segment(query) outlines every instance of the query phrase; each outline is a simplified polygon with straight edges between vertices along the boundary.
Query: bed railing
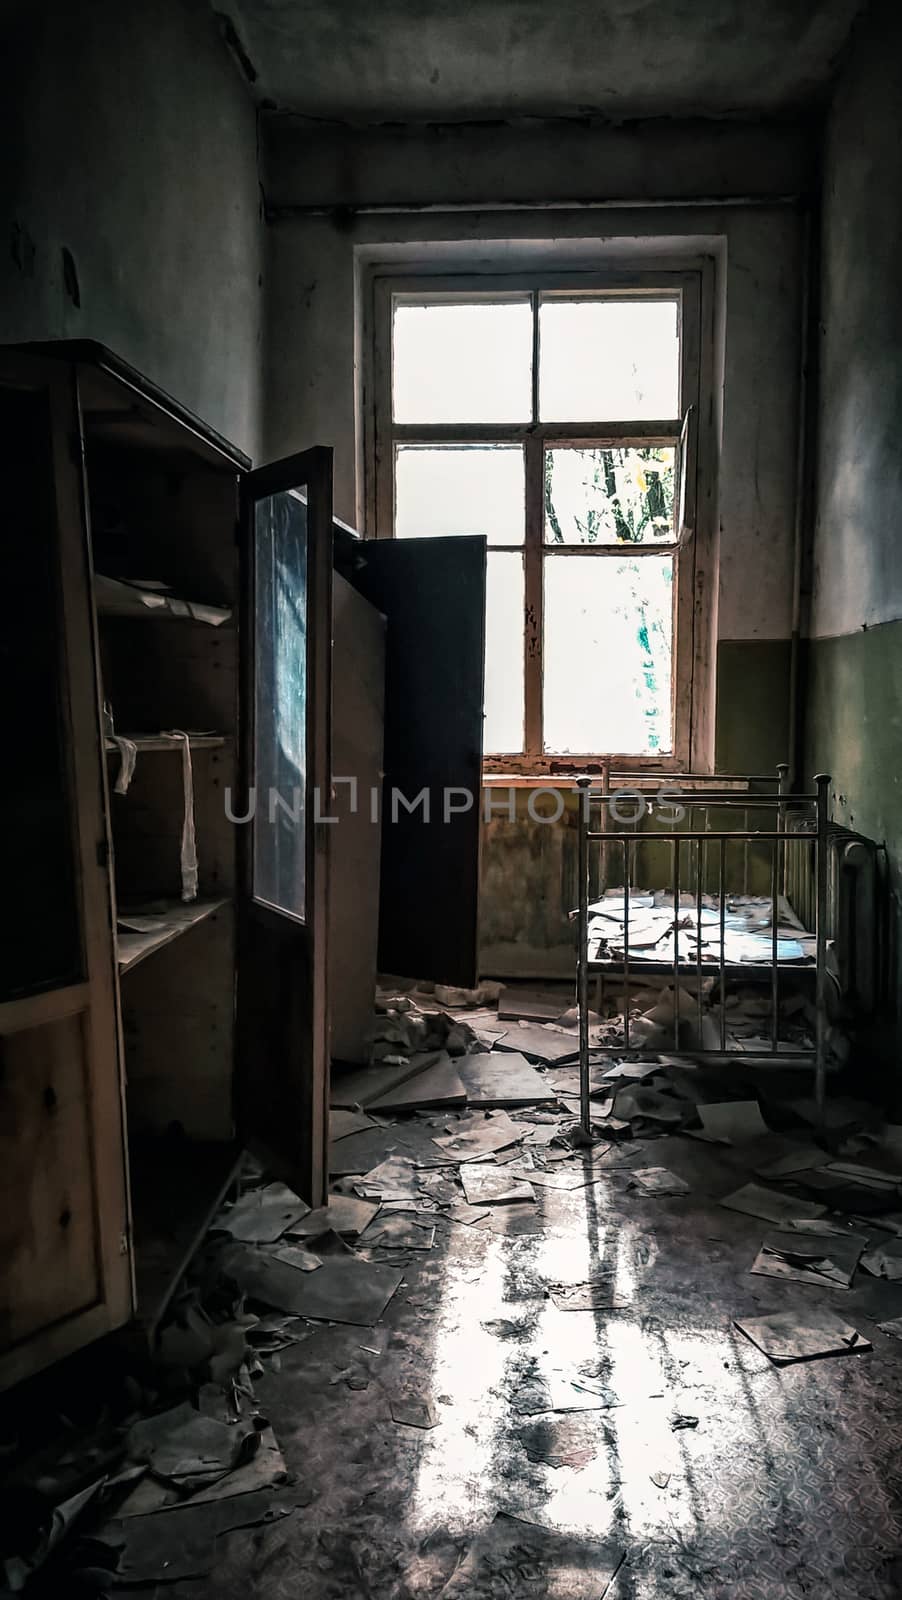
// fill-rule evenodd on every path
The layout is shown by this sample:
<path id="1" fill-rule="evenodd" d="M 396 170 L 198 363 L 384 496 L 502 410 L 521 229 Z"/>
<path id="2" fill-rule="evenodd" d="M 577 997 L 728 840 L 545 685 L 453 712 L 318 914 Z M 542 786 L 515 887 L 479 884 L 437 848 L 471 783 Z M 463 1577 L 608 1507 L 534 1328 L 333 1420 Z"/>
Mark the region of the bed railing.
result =
<path id="1" fill-rule="evenodd" d="M 817 1107 L 823 1113 L 826 1081 L 829 842 L 829 776 L 818 775 L 813 793 L 787 793 L 787 768 L 779 767 L 775 776 L 627 774 L 605 766 L 598 779 L 579 778 L 578 921 L 578 984 L 581 1122 L 589 1133 L 589 985 L 592 974 L 616 974 L 623 986 L 624 1041 L 591 1048 L 609 1053 L 657 1054 L 662 1046 L 646 1047 L 630 1038 L 630 991 L 648 975 L 673 974 L 673 1051 L 679 1053 L 683 985 L 695 981 L 698 1035 L 690 1054 L 714 1056 L 727 1054 L 726 992 L 728 980 L 765 978 L 770 988 L 770 1042 L 765 1049 L 744 1052 L 745 1060 L 780 1057 L 779 1014 L 781 987 L 789 973 L 814 975 L 815 1045 L 792 1050 L 814 1066 Z M 639 887 L 636 864 L 651 847 L 660 876 L 662 847 L 669 855 L 666 890 L 673 895 L 672 945 L 666 960 L 630 957 L 630 897 Z M 729 960 L 727 949 L 727 900 L 762 888 L 770 904 L 770 947 L 766 963 Z M 813 888 L 814 956 L 806 963 L 786 959 L 780 929 L 791 875 L 799 875 L 803 855 L 807 862 L 806 880 Z M 623 922 L 622 951 L 617 956 L 591 954 L 589 921 L 593 884 L 603 897 L 613 881 L 622 888 Z M 719 1037 L 715 1045 L 703 1046 L 704 980 L 714 975 L 719 991 Z M 720 914 L 717 959 L 703 949 L 703 911 Z M 695 912 L 694 955 L 688 930 L 680 947 L 683 906 Z"/>

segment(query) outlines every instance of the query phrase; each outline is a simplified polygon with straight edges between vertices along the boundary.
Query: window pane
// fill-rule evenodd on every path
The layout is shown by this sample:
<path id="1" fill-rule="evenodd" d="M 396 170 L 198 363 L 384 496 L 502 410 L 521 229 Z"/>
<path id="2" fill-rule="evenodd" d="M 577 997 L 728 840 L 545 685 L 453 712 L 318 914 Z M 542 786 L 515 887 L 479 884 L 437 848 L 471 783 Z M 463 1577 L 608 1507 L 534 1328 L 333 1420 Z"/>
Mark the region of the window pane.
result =
<path id="1" fill-rule="evenodd" d="M 544 619 L 544 735 L 546 751 L 562 754 L 657 754 L 671 751 L 672 591 L 673 557 L 628 558 L 548 553 L 545 558 Z"/>
<path id="2" fill-rule="evenodd" d="M 520 753 L 524 743 L 525 692 L 524 679 L 524 576 L 523 557 L 518 553 L 489 552 L 487 574 L 484 751 L 488 753 Z"/>
<path id="3" fill-rule="evenodd" d="M 679 415 L 679 343 L 676 300 L 587 300 L 543 301 L 540 306 L 540 418 L 544 421 L 606 421 L 674 418 Z"/>
<path id="4" fill-rule="evenodd" d="M 294 490 L 261 499 L 255 507 L 254 781 L 256 789 L 256 809 L 253 827 L 253 897 L 300 917 L 305 917 L 306 696 L 307 670 L 307 505 Z"/>
<path id="5" fill-rule="evenodd" d="M 400 423 L 481 422 L 523 422 L 531 420 L 532 316 L 528 300 L 505 303 L 397 305 L 393 317 L 393 417 Z"/>
<path id="6" fill-rule="evenodd" d="M 484 534 L 490 544 L 523 545 L 525 524 L 525 491 L 523 450 L 518 446 L 399 446 L 395 458 L 395 532 L 397 537 L 425 537 L 462 534 Z"/>
<path id="7" fill-rule="evenodd" d="M 558 448 L 545 451 L 545 543 L 589 544 L 604 543 L 646 543 L 673 540 L 675 447 L 649 448 L 615 447 L 591 449 Z"/>

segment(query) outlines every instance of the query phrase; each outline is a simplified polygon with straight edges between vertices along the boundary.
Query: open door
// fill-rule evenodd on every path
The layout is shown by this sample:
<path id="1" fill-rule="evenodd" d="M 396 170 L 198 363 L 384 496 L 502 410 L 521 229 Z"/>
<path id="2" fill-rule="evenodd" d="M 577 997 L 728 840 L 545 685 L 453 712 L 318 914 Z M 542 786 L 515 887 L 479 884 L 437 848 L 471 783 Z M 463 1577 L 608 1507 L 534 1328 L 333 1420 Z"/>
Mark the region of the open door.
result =
<path id="1" fill-rule="evenodd" d="M 242 661 L 242 795 L 234 814 L 243 821 L 237 988 L 238 1062 L 236 1092 L 238 1129 L 248 1146 L 313 1206 L 324 1200 L 327 1176 L 329 1027 L 327 1002 L 328 826 L 330 775 L 332 528 L 332 451 L 320 446 L 248 474 L 243 484 Z"/>
<path id="2" fill-rule="evenodd" d="M 344 537 L 337 546 L 339 571 L 387 620 L 381 875 L 378 961 L 381 972 L 471 987 L 477 982 L 479 866 L 484 695 L 486 540 L 478 535 L 362 542 Z M 428 818 L 422 803 L 409 812 L 407 808 L 425 790 L 428 795 Z"/>

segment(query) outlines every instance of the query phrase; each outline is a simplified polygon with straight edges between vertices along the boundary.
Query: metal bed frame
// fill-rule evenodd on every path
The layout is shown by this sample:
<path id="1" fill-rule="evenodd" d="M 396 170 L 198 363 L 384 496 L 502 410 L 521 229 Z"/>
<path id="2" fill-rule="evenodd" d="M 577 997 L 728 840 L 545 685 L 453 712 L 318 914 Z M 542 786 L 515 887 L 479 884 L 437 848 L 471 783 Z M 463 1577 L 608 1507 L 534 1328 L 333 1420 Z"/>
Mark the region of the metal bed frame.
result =
<path id="1" fill-rule="evenodd" d="M 691 1049 L 692 1056 L 720 1057 L 727 1053 L 724 997 L 727 979 L 769 979 L 771 996 L 770 1049 L 743 1053 L 745 1061 L 783 1059 L 778 1047 L 780 974 L 814 974 L 816 1023 L 814 1048 L 793 1050 L 794 1057 L 810 1061 L 814 1068 L 816 1104 L 823 1117 L 826 1081 L 829 794 L 830 775 L 816 775 L 814 793 L 788 793 L 788 767 L 781 765 L 774 775 L 616 774 L 609 763 L 602 763 L 600 779 L 578 778 L 578 945 L 577 978 L 581 1124 L 586 1135 L 590 1133 L 589 1064 L 589 984 L 591 974 L 622 976 L 624 995 L 624 1041 L 617 1045 L 592 1046 L 600 1053 L 657 1056 L 659 1050 L 630 1043 L 629 1001 L 631 977 L 672 974 L 675 996 L 686 977 L 695 977 L 698 1027 L 701 1036 L 703 1008 L 702 981 L 713 973 L 718 976 L 721 996 L 719 1049 Z M 670 845 L 670 883 L 674 898 L 673 959 L 668 961 L 630 960 L 629 909 L 637 851 L 650 843 Z M 769 861 L 771 912 L 771 959 L 766 963 L 729 963 L 725 958 L 726 898 L 740 891 L 728 888 L 727 850 L 739 844 L 743 853 L 742 881 L 747 894 L 752 853 Z M 793 855 L 795 868 L 804 856 L 813 870 L 816 954 L 813 966 L 778 960 L 779 903 L 789 881 L 788 856 Z M 620 857 L 624 903 L 624 956 L 589 960 L 590 866 L 597 851 L 599 885 L 607 886 L 610 854 Z M 720 912 L 720 955 L 716 963 L 702 958 L 700 931 L 703 897 L 712 878 L 712 856 L 716 899 Z M 679 910 L 682 891 L 693 886 L 697 913 L 695 958 L 680 960 Z M 687 826 L 638 830 L 659 804 L 671 807 L 677 802 L 685 807 Z M 627 832 L 613 830 L 614 807 L 624 799 L 625 787 L 641 802 Z M 711 811 L 742 812 L 735 827 L 711 827 Z M 680 1004 L 674 1005 L 674 1053 L 679 1053 Z M 768 826 L 750 827 L 750 813 L 760 813 Z M 657 784 L 659 796 L 645 794 L 639 785 Z M 689 855 L 689 883 L 682 878 L 681 867 Z M 704 826 L 698 827 L 697 812 L 703 812 Z M 596 811 L 600 825 L 591 826 Z"/>

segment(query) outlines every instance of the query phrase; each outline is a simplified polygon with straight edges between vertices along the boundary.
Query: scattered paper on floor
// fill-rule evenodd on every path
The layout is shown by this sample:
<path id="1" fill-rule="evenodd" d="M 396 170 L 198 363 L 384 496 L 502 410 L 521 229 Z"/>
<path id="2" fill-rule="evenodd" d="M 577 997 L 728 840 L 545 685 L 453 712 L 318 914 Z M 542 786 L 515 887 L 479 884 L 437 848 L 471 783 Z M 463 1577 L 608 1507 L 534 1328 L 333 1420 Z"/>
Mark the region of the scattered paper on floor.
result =
<path id="1" fill-rule="evenodd" d="M 785 1364 L 824 1356 L 871 1350 L 872 1346 L 864 1336 L 826 1308 L 800 1308 L 775 1313 L 763 1317 L 736 1319 L 734 1325 L 776 1364 Z"/>
<path id="2" fill-rule="evenodd" d="M 796 1220 L 818 1219 L 826 1212 L 827 1206 L 800 1197 L 769 1189 L 751 1181 L 719 1201 L 722 1207 L 787 1226 Z"/>

